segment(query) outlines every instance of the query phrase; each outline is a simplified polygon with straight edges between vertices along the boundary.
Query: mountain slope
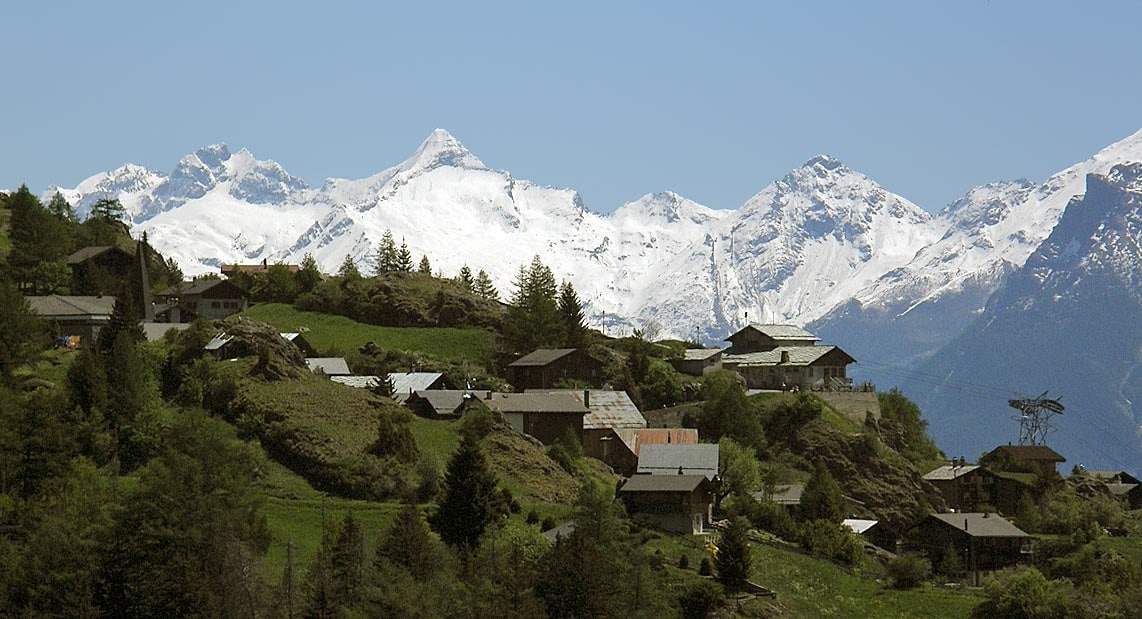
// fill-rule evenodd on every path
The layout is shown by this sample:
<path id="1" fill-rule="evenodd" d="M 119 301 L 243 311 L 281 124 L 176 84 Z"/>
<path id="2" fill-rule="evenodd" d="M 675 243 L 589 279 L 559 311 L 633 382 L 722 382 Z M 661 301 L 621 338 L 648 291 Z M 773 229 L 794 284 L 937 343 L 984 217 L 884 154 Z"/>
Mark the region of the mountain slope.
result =
<path id="1" fill-rule="evenodd" d="M 922 250 L 904 268 L 890 271 L 809 327 L 827 340 L 846 342 L 846 350 L 868 364 L 861 371 L 881 384 L 895 379 L 894 369 L 881 366 L 908 367 L 920 361 L 959 334 L 983 309 L 989 297 L 1018 269 L 1049 235 L 1072 197 L 1083 192 L 1087 174 L 1106 174 L 1115 164 L 1142 160 L 1142 130 L 1106 148 L 1086 160 L 1053 175 L 1039 186 L 1025 180 L 995 183 L 975 188 L 941 211 L 935 222 L 945 230 L 940 239 Z"/>
<path id="2" fill-rule="evenodd" d="M 929 359 L 902 386 L 907 393 L 923 394 L 916 399 L 930 419 L 933 436 L 949 453 L 971 457 L 1018 436 L 1018 424 L 1005 400 L 1020 394 L 1035 396 L 1047 389 L 1067 406 L 1065 413 L 1053 419 L 1059 429 L 1047 442 L 1068 457 L 1068 465 L 1082 463 L 1089 468 L 1123 468 L 1137 473 L 1142 465 L 1142 234 L 1142 163 L 1114 165 L 1106 175 L 1088 174 L 1086 195 L 1071 201 L 1051 234 L 991 299 L 983 313 L 957 338 Z"/>

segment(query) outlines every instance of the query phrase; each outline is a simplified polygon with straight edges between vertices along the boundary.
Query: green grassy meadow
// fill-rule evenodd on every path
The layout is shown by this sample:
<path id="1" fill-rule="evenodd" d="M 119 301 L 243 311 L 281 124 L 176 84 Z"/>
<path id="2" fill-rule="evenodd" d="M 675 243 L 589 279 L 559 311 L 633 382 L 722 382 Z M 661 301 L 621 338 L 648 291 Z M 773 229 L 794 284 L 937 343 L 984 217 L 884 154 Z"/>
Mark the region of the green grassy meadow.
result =
<path id="1" fill-rule="evenodd" d="M 357 349 L 371 340 L 382 348 L 417 352 L 444 361 L 467 361 L 481 366 L 487 358 L 493 333 L 481 329 L 386 327 L 363 324 L 344 317 L 312 312 L 301 312 L 286 304 L 267 303 L 253 306 L 241 315 L 269 324 L 284 332 L 304 332 L 306 340 L 322 354 L 340 355 Z"/>

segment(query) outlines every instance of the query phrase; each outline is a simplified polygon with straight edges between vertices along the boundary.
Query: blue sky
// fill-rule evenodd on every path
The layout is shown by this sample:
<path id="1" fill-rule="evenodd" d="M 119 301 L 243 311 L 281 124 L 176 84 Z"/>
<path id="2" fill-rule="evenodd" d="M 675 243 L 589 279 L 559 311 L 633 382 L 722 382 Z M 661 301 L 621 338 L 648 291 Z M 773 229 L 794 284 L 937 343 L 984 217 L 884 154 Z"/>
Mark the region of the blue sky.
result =
<path id="1" fill-rule="evenodd" d="M 735 208 L 766 185 L 820 152 L 831 155 L 932 212 L 979 184 L 1022 177 L 1037 181 L 1142 128 L 1142 83 L 1136 63 L 1142 2 L 968 2 L 567 2 L 352 3 L 348 2 L 18 3 L 6 8 L 0 50 L 5 89 L 0 105 L 0 188 L 74 186 L 89 176 L 130 162 L 169 172 L 181 156 L 217 141 L 279 163 L 314 186 L 328 177 L 362 178 L 403 161 L 436 127 L 447 129 L 489 166 L 540 184 L 577 189 L 592 210 L 606 212 L 648 193 L 670 189 L 713 208 Z"/>

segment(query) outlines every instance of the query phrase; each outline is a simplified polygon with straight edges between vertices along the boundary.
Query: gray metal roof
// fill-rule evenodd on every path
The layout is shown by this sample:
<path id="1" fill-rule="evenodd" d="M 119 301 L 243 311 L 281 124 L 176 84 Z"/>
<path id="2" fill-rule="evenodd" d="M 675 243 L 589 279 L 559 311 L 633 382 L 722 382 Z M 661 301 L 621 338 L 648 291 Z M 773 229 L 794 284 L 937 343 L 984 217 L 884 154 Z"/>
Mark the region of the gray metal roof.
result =
<path id="1" fill-rule="evenodd" d="M 577 349 L 539 349 L 522 357 L 509 365 L 509 367 L 532 366 L 544 366 L 575 351 Z"/>
<path id="2" fill-rule="evenodd" d="M 619 492 L 690 492 L 697 488 L 704 483 L 708 483 L 708 479 L 702 475 L 644 475 L 640 474 L 630 477 L 624 485 L 620 488 Z"/>
<path id="3" fill-rule="evenodd" d="M 781 346 L 768 351 L 737 354 L 728 354 L 724 356 L 724 362 L 728 364 L 735 363 L 740 367 L 775 366 L 781 365 L 792 366 L 808 366 L 826 354 L 838 348 L 828 344 L 827 346 Z M 788 354 L 788 362 L 782 363 L 783 352 Z"/>
<path id="4" fill-rule="evenodd" d="M 697 444 L 652 444 L 641 446 L 639 453 L 637 472 L 655 475 L 678 475 L 679 469 L 685 474 L 702 475 L 711 480 L 718 474 L 719 454 L 719 444 L 707 443 Z"/>
<path id="5" fill-rule="evenodd" d="M 520 413 L 529 412 L 552 413 L 580 413 L 585 415 L 589 412 L 578 399 L 568 393 L 545 393 L 541 394 L 531 393 L 491 393 L 488 398 L 484 400 L 488 407 L 503 413 Z"/>
<path id="6" fill-rule="evenodd" d="M 111 296 L 79 296 L 50 295 L 46 296 L 25 296 L 31 310 L 38 315 L 45 318 L 86 317 L 96 317 L 109 316 L 113 311 L 116 298 Z"/>
<path id="7" fill-rule="evenodd" d="M 944 465 L 922 476 L 923 479 L 929 481 L 950 481 L 980 468 L 978 465 L 966 465 L 962 466 Z"/>
<path id="8" fill-rule="evenodd" d="M 573 396 L 583 404 L 586 392 L 586 398 L 589 402 L 589 406 L 585 405 L 590 411 L 583 419 L 584 429 L 633 429 L 646 428 L 647 421 L 625 391 L 604 390 L 549 390 L 529 389 L 524 393 L 566 393 Z"/>
<path id="9" fill-rule="evenodd" d="M 780 504 L 787 505 L 799 505 L 804 489 L 804 485 L 800 484 L 795 484 L 791 485 L 779 485 L 774 488 L 773 494 L 768 496 L 768 499 Z M 767 498 L 765 492 L 755 492 L 752 496 L 759 501 Z"/>
<path id="10" fill-rule="evenodd" d="M 480 400 L 476 393 L 470 391 L 460 390 L 425 390 L 414 392 L 415 396 L 428 402 L 428 403 L 437 414 L 452 414 L 464 404 L 465 400 L 475 399 Z"/>
<path id="11" fill-rule="evenodd" d="M 187 329 L 192 325 L 189 323 L 166 323 L 144 322 L 140 324 L 148 341 L 153 341 L 161 339 L 170 330 L 182 331 Z"/>
<path id="12" fill-rule="evenodd" d="M 751 323 L 751 324 L 735 333 L 736 334 L 747 329 L 753 329 L 776 340 L 796 340 L 817 341 L 821 339 L 797 326 L 788 324 L 771 324 Z"/>
<path id="13" fill-rule="evenodd" d="M 344 358 L 309 358 L 305 359 L 306 364 L 310 371 L 315 372 L 320 371 L 329 376 L 339 375 L 346 376 L 351 374 L 351 373 Z"/>
<path id="14" fill-rule="evenodd" d="M 878 524 L 878 520 L 858 519 L 849 518 L 842 521 L 842 526 L 847 527 L 855 533 L 862 534 Z"/>
<path id="15" fill-rule="evenodd" d="M 698 348 L 694 349 L 686 349 L 683 355 L 683 359 L 687 361 L 703 361 L 708 359 L 723 352 L 722 349 L 712 348 Z"/>
<path id="16" fill-rule="evenodd" d="M 947 525 L 961 530 L 974 537 L 1030 537 L 1027 533 L 1021 530 L 996 513 L 943 513 L 939 514 L 932 514 L 931 517 Z"/>
<path id="17" fill-rule="evenodd" d="M 411 373 L 389 373 L 388 377 L 392 379 L 394 400 L 402 401 L 408 397 L 411 393 L 419 391 L 428 390 L 432 385 L 443 377 L 443 373 L 416 372 Z"/>
<path id="18" fill-rule="evenodd" d="M 379 377 L 374 375 L 337 375 L 329 377 L 332 381 L 349 386 L 359 388 L 370 388 L 379 382 Z"/>
<path id="19" fill-rule="evenodd" d="M 213 351 L 221 348 L 232 339 L 230 335 L 220 334 L 212 338 L 204 347 L 206 351 Z"/>

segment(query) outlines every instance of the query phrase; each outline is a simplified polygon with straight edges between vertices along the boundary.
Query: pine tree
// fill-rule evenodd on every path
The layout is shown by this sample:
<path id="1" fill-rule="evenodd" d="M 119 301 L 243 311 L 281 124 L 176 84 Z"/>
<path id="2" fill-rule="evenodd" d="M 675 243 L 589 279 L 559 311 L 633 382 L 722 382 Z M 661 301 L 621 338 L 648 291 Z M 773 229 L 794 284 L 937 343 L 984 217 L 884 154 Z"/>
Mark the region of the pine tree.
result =
<path id="1" fill-rule="evenodd" d="M 809 480 L 805 485 L 798 511 L 803 521 L 824 520 L 839 525 L 846 515 L 845 502 L 838 483 L 823 465 L 817 464 Z"/>
<path id="2" fill-rule="evenodd" d="M 449 546 L 467 550 L 473 549 L 486 529 L 502 515 L 503 511 L 500 496 L 496 489 L 496 480 L 479 445 L 476 441 L 466 437 L 447 465 L 444 482 L 444 496 L 430 522 L 432 527 Z"/>
<path id="3" fill-rule="evenodd" d="M 476 294 L 482 298 L 490 300 L 499 300 L 499 292 L 496 291 L 496 287 L 492 286 L 492 280 L 488 274 L 480 269 L 480 273 L 476 273 L 476 278 L 472 285 L 472 289 Z M 473 272 L 470 271 L 468 273 L 470 277 Z"/>
<path id="4" fill-rule="evenodd" d="M 74 222 L 76 218 L 76 214 L 74 208 L 61 193 L 57 191 L 47 205 L 49 211 L 58 218 L 70 222 Z"/>
<path id="5" fill-rule="evenodd" d="M 65 221 L 52 215 L 23 184 L 16 192 L 7 197 L 7 206 L 10 210 L 8 237 L 11 243 L 11 249 L 7 257 L 7 266 L 15 283 L 20 287 L 29 288 L 35 293 L 48 292 L 43 284 L 37 285 L 37 279 L 43 279 L 52 268 L 58 271 L 59 267 L 48 267 L 44 265 L 60 265 L 66 269 L 66 257 L 71 249 Z"/>
<path id="6" fill-rule="evenodd" d="M 723 533 L 717 545 L 717 553 L 715 560 L 716 578 L 725 588 L 732 591 L 740 589 L 749 578 L 752 565 L 751 549 L 747 536 L 749 526 L 747 521 L 741 517 L 737 517 L 731 520 L 730 524 Z"/>
<path id="7" fill-rule="evenodd" d="M 529 352 L 537 348 L 556 345 L 563 339 L 558 305 L 556 299 L 557 289 L 553 273 L 536 254 L 529 266 L 520 268 L 515 281 L 515 288 L 510 303 L 503 330 L 505 342 L 510 349 L 516 352 Z"/>
<path id="8" fill-rule="evenodd" d="M 396 271 L 406 273 L 412 272 L 413 266 L 412 254 L 403 238 L 402 239 L 402 243 L 397 253 Z"/>
<path id="9" fill-rule="evenodd" d="M 470 268 L 465 263 L 459 273 L 460 282 L 465 288 L 465 289 L 470 291 L 474 290 L 474 284 Z"/>
<path id="10" fill-rule="evenodd" d="M 338 271 L 338 276 L 347 282 L 361 278 L 361 274 L 351 254 L 347 254 L 341 264 Z"/>
<path id="11" fill-rule="evenodd" d="M 8 281 L 0 277 L 0 380 L 7 379 L 15 368 L 36 358 L 40 352 L 48 347 L 48 335 L 46 326 L 32 310 L 25 299 Z"/>
<path id="12" fill-rule="evenodd" d="M 564 347 L 569 348 L 583 348 L 587 343 L 588 330 L 580 301 L 571 283 L 565 280 L 561 286 L 558 301 L 558 307 L 564 334 Z"/>
<path id="13" fill-rule="evenodd" d="M 375 256 L 375 275 L 381 275 L 393 272 L 398 270 L 398 255 L 394 238 L 390 229 L 386 229 L 378 246 Z"/>
<path id="14" fill-rule="evenodd" d="M 317 286 L 321 282 L 322 276 L 316 261 L 312 254 L 307 252 L 302 259 L 296 277 L 297 288 L 299 293 L 305 293 L 312 292 Z"/>
<path id="15" fill-rule="evenodd" d="M 330 564 L 332 580 L 332 600 L 335 608 L 351 607 L 357 603 L 361 595 L 365 573 L 365 546 L 364 533 L 350 512 L 346 515 L 330 553 Z"/>
<path id="16" fill-rule="evenodd" d="M 420 511 L 416 505 L 406 504 L 398 514 L 390 528 L 378 545 L 375 562 L 378 568 L 387 562 L 411 575 L 415 580 L 423 582 L 431 578 L 447 559 L 446 550 L 441 542 L 433 535 Z"/>
<path id="17" fill-rule="evenodd" d="M 419 273 L 426 275 L 432 275 L 432 270 L 431 265 L 429 259 L 427 255 L 422 255 L 422 259 L 420 261 L 417 269 Z"/>

